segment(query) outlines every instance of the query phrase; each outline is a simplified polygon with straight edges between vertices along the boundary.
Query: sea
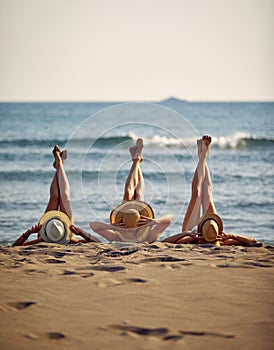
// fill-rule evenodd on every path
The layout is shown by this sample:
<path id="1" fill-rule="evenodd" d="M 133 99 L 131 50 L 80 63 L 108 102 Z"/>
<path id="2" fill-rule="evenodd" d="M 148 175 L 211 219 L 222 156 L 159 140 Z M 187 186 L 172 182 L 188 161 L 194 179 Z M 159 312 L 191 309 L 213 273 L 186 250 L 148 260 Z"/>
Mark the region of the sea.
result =
<path id="1" fill-rule="evenodd" d="M 131 163 L 129 148 L 141 136 L 144 140 L 144 159 L 141 165 L 145 181 L 145 199 L 153 207 L 156 217 L 171 212 L 174 216 L 174 221 L 159 239 L 181 232 L 182 223 L 191 194 L 191 183 L 197 162 L 197 140 L 204 135 L 212 135 L 212 143 L 208 160 L 208 164 L 213 184 L 213 197 L 218 214 L 222 217 L 224 224 L 224 231 L 252 236 L 262 242 L 274 244 L 274 102 L 194 102 L 170 98 L 162 101 L 148 102 L 79 102 L 63 103 L 59 102 L 23 103 L 0 103 L 0 245 L 10 245 L 20 235 L 39 220 L 46 208 L 49 197 L 49 188 L 54 174 L 52 149 L 56 143 L 63 149 L 67 149 L 69 157 L 65 163 L 65 168 L 70 185 L 71 201 L 75 224 L 94 235 L 89 225 L 89 221 L 101 221 L 108 222 L 111 209 L 121 203 L 125 183 Z"/>

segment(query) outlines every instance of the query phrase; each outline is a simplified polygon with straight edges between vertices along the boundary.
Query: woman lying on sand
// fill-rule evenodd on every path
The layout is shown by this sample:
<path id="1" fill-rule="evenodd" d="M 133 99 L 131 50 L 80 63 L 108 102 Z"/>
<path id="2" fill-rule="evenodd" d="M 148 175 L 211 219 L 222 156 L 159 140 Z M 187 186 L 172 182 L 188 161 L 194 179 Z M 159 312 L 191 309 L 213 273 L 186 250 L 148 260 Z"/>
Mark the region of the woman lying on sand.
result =
<path id="1" fill-rule="evenodd" d="M 67 158 L 67 151 L 61 152 L 59 147 L 56 145 L 53 150 L 53 154 L 55 159 L 53 165 L 56 170 L 50 188 L 50 198 L 45 213 L 40 220 L 38 224 L 34 225 L 19 237 L 13 244 L 13 246 L 29 245 L 39 243 L 44 241 L 63 244 L 68 243 L 72 244 L 82 242 L 82 243 L 95 242 L 100 241 L 96 238 L 91 236 L 73 224 L 73 216 L 70 201 L 70 189 L 69 184 L 64 167 L 64 162 Z M 32 233 L 37 233 L 37 239 L 30 241 L 26 241 Z M 79 235 L 84 239 L 77 239 L 74 234 Z"/>
<path id="2" fill-rule="evenodd" d="M 129 149 L 132 159 L 132 163 L 125 185 L 122 204 L 111 211 L 110 218 L 110 224 L 99 222 L 91 222 L 90 225 L 93 231 L 110 241 L 141 242 L 146 242 L 150 243 L 155 241 L 173 220 L 173 215 L 168 214 L 154 219 L 154 214 L 150 205 L 144 202 L 144 181 L 140 165 L 143 159 L 142 154 L 143 147 L 144 147 L 143 141 L 140 137 L 136 142 L 136 145 Z"/>
<path id="3" fill-rule="evenodd" d="M 211 136 L 203 136 L 203 138 L 197 141 L 199 159 L 192 183 L 192 194 L 182 226 L 182 233 L 169 237 L 162 242 L 179 243 L 205 243 L 209 242 L 218 245 L 244 245 L 257 243 L 257 240 L 253 238 L 240 235 L 224 233 L 222 219 L 217 215 L 212 196 L 212 183 L 206 160 L 210 148 L 211 140 Z M 203 215 L 201 219 L 200 215 L 201 207 Z"/>

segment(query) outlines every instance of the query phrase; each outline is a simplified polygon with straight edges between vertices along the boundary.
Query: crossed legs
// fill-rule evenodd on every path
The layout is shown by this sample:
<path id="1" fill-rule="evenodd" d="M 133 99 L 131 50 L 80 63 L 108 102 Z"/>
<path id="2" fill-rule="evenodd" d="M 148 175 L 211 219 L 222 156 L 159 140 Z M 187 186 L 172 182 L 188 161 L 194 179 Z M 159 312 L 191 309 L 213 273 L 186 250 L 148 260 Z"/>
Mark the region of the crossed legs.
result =
<path id="1" fill-rule="evenodd" d="M 129 149 L 132 159 L 132 163 L 127 179 L 125 183 L 123 200 L 126 201 L 137 200 L 144 201 L 144 181 L 142 172 L 139 164 L 143 161 L 142 155 L 142 151 L 144 146 L 143 141 L 140 137 L 136 142 L 136 145 Z"/>
<path id="2" fill-rule="evenodd" d="M 66 151 L 61 152 L 59 146 L 56 145 L 53 150 L 53 154 L 55 159 L 53 166 L 55 167 L 56 171 L 51 184 L 50 189 L 50 196 L 48 204 L 45 212 L 52 210 L 59 210 L 63 212 L 70 218 L 73 224 L 73 216 L 71 207 L 70 202 L 70 188 L 67 176 L 66 175 L 64 167 L 64 162 L 68 156 Z"/>
<path id="3" fill-rule="evenodd" d="M 201 213 L 201 207 L 202 209 L 202 215 L 209 213 L 216 213 L 216 211 L 212 196 L 212 184 L 210 175 L 206 161 L 206 158 L 208 154 L 211 141 L 211 137 L 207 136 L 203 136 L 203 139 L 197 140 L 198 152 L 198 156 L 199 160 L 194 175 L 192 183 L 192 190 L 191 199 L 188 206 L 183 222 L 182 229 L 183 232 L 187 231 L 191 231 L 194 226 L 198 225 Z"/>

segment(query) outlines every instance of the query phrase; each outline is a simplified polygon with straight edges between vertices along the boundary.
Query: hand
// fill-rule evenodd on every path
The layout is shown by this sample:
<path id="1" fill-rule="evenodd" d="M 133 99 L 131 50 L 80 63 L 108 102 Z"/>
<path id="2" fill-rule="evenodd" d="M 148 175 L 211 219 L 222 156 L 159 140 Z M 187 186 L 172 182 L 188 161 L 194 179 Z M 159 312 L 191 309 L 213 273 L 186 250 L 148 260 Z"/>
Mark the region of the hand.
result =
<path id="1" fill-rule="evenodd" d="M 119 221 L 115 223 L 114 222 L 113 226 L 121 228 L 127 228 L 127 227 L 123 222 L 119 222 Z"/>
<path id="2" fill-rule="evenodd" d="M 188 234 L 187 232 L 187 236 L 189 236 L 195 238 L 199 238 L 200 237 L 198 233 L 194 231 L 192 232 L 191 230 Z"/>
<path id="3" fill-rule="evenodd" d="M 79 235 L 83 232 L 82 231 L 78 226 L 71 224 L 73 225 L 69 225 L 71 226 L 69 227 L 72 232 L 77 235 Z"/>
<path id="4" fill-rule="evenodd" d="M 141 215 L 141 216 L 138 222 L 138 226 L 141 226 L 154 221 L 154 219 L 149 218 L 145 216 Z"/>
<path id="5" fill-rule="evenodd" d="M 231 238 L 230 235 L 223 232 L 219 232 L 219 234 L 217 236 L 217 240 L 222 241 L 224 241 L 230 238 Z"/>
<path id="6" fill-rule="evenodd" d="M 119 220 L 112 224 L 113 226 L 121 228 L 127 228 L 127 227 L 124 223 L 122 218 L 119 219 Z"/>
<path id="7" fill-rule="evenodd" d="M 41 224 L 35 224 L 37 225 L 32 225 L 32 227 L 26 231 L 27 234 L 38 233 L 40 230 L 42 226 Z"/>

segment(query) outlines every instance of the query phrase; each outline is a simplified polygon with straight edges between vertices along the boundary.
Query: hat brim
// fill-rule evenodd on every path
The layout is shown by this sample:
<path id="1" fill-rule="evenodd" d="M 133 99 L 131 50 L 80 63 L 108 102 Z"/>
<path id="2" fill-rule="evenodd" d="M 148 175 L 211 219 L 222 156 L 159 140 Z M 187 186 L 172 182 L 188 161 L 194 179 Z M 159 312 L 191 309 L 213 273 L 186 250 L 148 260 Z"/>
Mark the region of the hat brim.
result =
<path id="1" fill-rule="evenodd" d="M 123 203 L 112 210 L 110 214 L 110 224 L 114 224 L 120 221 L 125 213 L 130 209 L 134 209 L 138 211 L 140 215 L 153 219 L 154 217 L 154 213 L 152 207 L 148 204 L 146 202 L 133 200 L 134 201 L 128 201 Z"/>
<path id="2" fill-rule="evenodd" d="M 213 220 L 217 223 L 219 230 L 218 234 L 219 233 L 223 231 L 223 224 L 222 220 L 220 216 L 214 213 L 207 213 L 201 218 L 198 224 L 198 233 L 201 233 L 204 222 L 212 219 Z"/>
<path id="3" fill-rule="evenodd" d="M 72 233 L 70 229 L 71 221 L 68 216 L 64 213 L 60 211 L 58 211 L 52 210 L 54 211 L 49 211 L 47 212 L 40 218 L 39 223 L 42 226 L 39 232 L 39 233 L 45 242 L 63 244 L 69 243 L 72 237 Z M 49 221 L 53 219 L 57 219 L 61 221 L 64 225 L 65 229 L 65 233 L 61 240 L 54 242 L 48 238 L 48 237 L 45 231 L 46 225 Z"/>

